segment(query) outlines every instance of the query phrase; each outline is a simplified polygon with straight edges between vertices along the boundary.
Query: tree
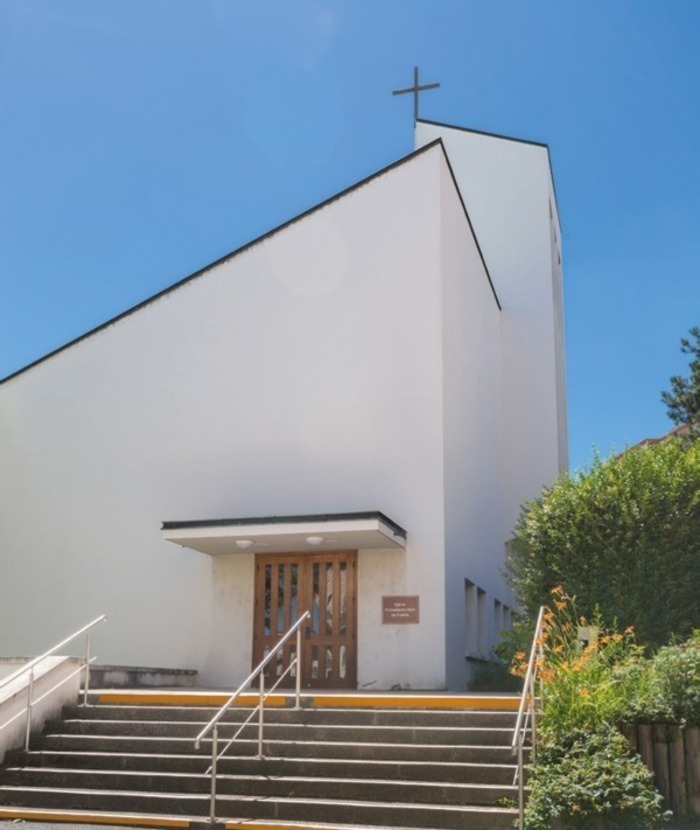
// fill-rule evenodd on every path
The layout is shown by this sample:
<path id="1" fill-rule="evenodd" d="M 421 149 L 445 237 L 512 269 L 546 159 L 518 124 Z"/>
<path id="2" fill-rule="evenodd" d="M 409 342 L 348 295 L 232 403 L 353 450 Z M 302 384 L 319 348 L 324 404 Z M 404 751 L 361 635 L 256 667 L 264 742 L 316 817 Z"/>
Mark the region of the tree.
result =
<path id="1" fill-rule="evenodd" d="M 688 424 L 690 435 L 692 439 L 700 438 L 700 327 L 692 327 L 689 333 L 695 342 L 685 338 L 681 338 L 681 350 L 684 354 L 695 355 L 690 364 L 690 377 L 674 376 L 670 378 L 671 390 L 662 392 L 662 400 L 666 405 L 669 418 L 677 425 Z"/>
<path id="2" fill-rule="evenodd" d="M 526 616 L 534 618 L 540 605 L 550 604 L 552 588 L 560 586 L 570 595 L 574 595 L 581 614 L 591 618 L 598 608 L 607 625 L 616 620 L 619 628 L 634 627 L 639 643 L 656 646 L 665 644 L 671 634 L 683 636 L 700 627 L 700 441 L 685 443 L 673 439 L 658 444 L 638 447 L 604 460 L 596 458 L 589 470 L 573 475 L 564 475 L 536 501 L 524 506 L 515 531 L 515 541 L 507 565 L 507 574 Z"/>

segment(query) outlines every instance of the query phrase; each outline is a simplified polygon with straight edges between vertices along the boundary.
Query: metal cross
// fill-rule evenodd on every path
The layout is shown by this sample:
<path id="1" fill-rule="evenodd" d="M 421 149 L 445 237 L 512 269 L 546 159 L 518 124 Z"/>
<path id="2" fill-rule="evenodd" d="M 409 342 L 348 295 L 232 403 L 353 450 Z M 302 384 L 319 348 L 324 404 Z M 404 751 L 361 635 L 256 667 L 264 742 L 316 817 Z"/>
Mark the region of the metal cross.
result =
<path id="1" fill-rule="evenodd" d="M 413 93 L 414 99 L 414 121 L 418 121 L 418 93 L 424 90 L 436 88 L 440 86 L 440 83 L 435 83 L 422 85 L 419 85 L 419 76 L 418 67 L 414 67 L 414 83 L 413 87 L 393 91 L 392 94 L 397 95 L 409 93 Z"/>

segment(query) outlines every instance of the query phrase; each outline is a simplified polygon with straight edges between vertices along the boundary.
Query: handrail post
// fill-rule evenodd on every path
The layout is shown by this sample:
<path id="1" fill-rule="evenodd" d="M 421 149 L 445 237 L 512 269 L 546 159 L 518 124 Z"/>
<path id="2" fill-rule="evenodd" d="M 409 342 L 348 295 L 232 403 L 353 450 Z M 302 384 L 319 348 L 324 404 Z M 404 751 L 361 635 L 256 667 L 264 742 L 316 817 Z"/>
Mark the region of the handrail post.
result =
<path id="1" fill-rule="evenodd" d="M 28 689 L 27 712 L 25 730 L 25 741 L 24 746 L 25 752 L 29 750 L 31 726 L 31 721 L 33 702 L 34 668 L 30 670 Z"/>
<path id="2" fill-rule="evenodd" d="M 536 690 L 534 676 L 531 680 L 530 697 L 530 709 L 531 731 L 532 755 L 534 760 L 536 756 L 537 732 L 537 724 L 536 701 L 535 694 Z"/>
<path id="3" fill-rule="evenodd" d="M 264 670 L 260 672 L 259 679 L 259 693 L 260 697 L 259 706 L 258 741 L 258 758 L 263 758 L 263 745 L 264 707 Z"/>
<path id="4" fill-rule="evenodd" d="M 211 820 L 215 821 L 214 813 L 216 765 L 219 757 L 218 748 L 218 724 L 223 716 L 245 690 L 250 688 L 254 683 L 255 677 L 259 675 L 259 690 L 260 698 L 258 708 L 258 758 L 264 757 L 264 734 L 265 668 L 272 663 L 280 651 L 296 632 L 297 636 L 297 676 L 296 688 L 297 708 L 300 708 L 301 648 L 300 630 L 304 621 L 310 617 L 310 611 L 305 611 L 302 615 L 271 651 L 266 655 L 194 739 L 195 747 L 199 749 L 200 743 L 210 732 L 214 732 L 212 764 L 205 774 L 211 772 L 212 778 L 211 793 L 212 791 Z M 229 747 L 238 737 L 241 732 L 248 724 L 253 722 L 256 712 L 254 707 L 253 710 L 239 729 L 222 749 L 221 758 L 225 754 Z M 272 693 L 295 665 L 291 660 L 289 665 L 270 688 Z"/>
<path id="5" fill-rule="evenodd" d="M 84 671 L 83 692 L 83 706 L 87 706 L 87 701 L 89 688 L 90 670 L 91 633 L 89 630 L 86 635 L 86 645 Z"/>
<path id="6" fill-rule="evenodd" d="M 529 723 L 531 734 L 531 756 L 534 761 L 536 753 L 537 737 L 537 719 L 536 692 L 539 670 L 542 664 L 544 652 L 542 642 L 545 607 L 541 607 L 539 613 L 531 648 L 511 745 L 512 754 L 517 756 L 517 762 L 513 785 L 518 783 L 519 815 L 518 823 L 520 830 L 524 829 L 524 783 L 525 771 L 523 753 Z M 540 689 L 543 683 L 539 680 Z"/>
<path id="7" fill-rule="evenodd" d="M 295 709 L 299 710 L 300 706 L 301 671 L 302 666 L 301 653 L 302 642 L 301 639 L 301 627 L 298 627 L 296 634 L 296 666 L 295 689 Z"/>
<path id="8" fill-rule="evenodd" d="M 212 755 L 211 774 L 210 797 L 210 822 L 213 826 L 216 822 L 216 786 L 217 772 L 218 750 L 218 723 L 214 725 L 212 737 Z"/>
<path id="9" fill-rule="evenodd" d="M 523 753 L 523 743 L 521 739 L 518 744 L 518 768 L 520 771 L 518 778 L 518 797 L 519 819 L 519 830 L 524 830 L 524 776 Z"/>

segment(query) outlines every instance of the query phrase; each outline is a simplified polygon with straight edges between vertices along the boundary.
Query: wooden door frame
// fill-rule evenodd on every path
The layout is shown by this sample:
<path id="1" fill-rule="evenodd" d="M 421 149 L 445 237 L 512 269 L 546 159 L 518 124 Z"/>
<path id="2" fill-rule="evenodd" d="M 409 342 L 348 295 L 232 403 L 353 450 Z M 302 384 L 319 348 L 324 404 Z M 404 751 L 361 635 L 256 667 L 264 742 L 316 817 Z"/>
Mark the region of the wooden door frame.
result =
<path id="1" fill-rule="evenodd" d="M 345 582 L 345 635 L 337 633 L 340 627 L 340 603 L 333 603 L 333 621 L 330 634 L 321 631 L 321 609 L 326 607 L 326 581 L 318 580 L 318 634 L 312 634 L 313 621 L 302 634 L 302 688 L 357 688 L 357 550 L 334 551 L 266 553 L 255 555 L 253 618 L 253 667 L 261 660 L 267 639 L 274 641 L 280 638 L 279 626 L 275 634 L 264 634 L 265 565 L 287 564 L 293 559 L 298 563 L 296 609 L 297 618 L 307 608 L 313 612 L 313 564 L 334 561 L 347 563 Z M 330 682 L 325 681 L 325 664 L 326 652 L 321 650 L 330 645 L 333 663 Z M 282 634 L 292 625 L 290 599 L 283 613 Z M 270 623 L 279 617 L 277 598 L 271 591 L 270 604 Z M 318 647 L 317 656 L 319 669 L 317 679 L 311 679 L 313 646 Z M 345 647 L 345 678 L 341 681 L 338 677 L 341 645 Z M 333 593 L 340 598 L 340 571 L 333 569 Z M 293 639 L 283 650 L 286 666 L 296 643 Z M 285 575 L 286 595 L 290 595 L 290 578 L 288 570 Z"/>

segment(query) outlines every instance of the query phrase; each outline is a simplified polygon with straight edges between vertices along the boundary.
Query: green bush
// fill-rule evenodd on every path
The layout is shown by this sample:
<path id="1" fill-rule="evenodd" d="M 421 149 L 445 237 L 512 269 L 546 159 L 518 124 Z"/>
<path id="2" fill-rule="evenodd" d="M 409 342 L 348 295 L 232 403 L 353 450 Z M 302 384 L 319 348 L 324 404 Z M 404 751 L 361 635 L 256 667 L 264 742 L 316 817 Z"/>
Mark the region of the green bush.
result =
<path id="1" fill-rule="evenodd" d="M 662 812 L 661 797 L 653 785 L 653 777 L 636 754 L 632 753 L 626 741 L 613 727 L 604 726 L 593 732 L 577 730 L 547 741 L 540 746 L 537 759 L 530 776 L 531 794 L 526 807 L 525 824 L 527 830 L 549 830 L 557 819 L 562 830 L 598 830 L 603 819 L 605 828 L 632 830 L 652 830 L 661 826 L 668 817 Z"/>
<path id="2" fill-rule="evenodd" d="M 481 661 L 477 664 L 468 685 L 469 692 L 519 692 L 523 683 L 509 671 L 509 663 L 499 659 Z"/>
<path id="3" fill-rule="evenodd" d="M 660 649 L 650 660 L 621 664 L 615 672 L 615 677 L 622 687 L 628 703 L 619 720 L 624 723 L 665 723 L 683 726 L 700 726 L 700 630 L 696 630 L 686 642 L 675 643 Z"/>
<path id="4" fill-rule="evenodd" d="M 574 731 L 590 729 L 594 731 L 603 725 L 614 726 L 622 722 L 629 705 L 631 675 L 617 674 L 619 666 L 636 664 L 643 660 L 643 650 L 635 644 L 633 633 L 629 628 L 623 633 L 605 630 L 599 615 L 590 622 L 579 616 L 575 600 L 560 589 L 554 589 L 553 609 L 547 609 L 544 616 L 539 669 L 539 677 L 543 686 L 541 730 L 544 735 L 565 736 Z M 584 645 L 578 639 L 579 626 L 590 626 L 598 632 L 593 640 Z"/>
<path id="5" fill-rule="evenodd" d="M 536 501 L 525 506 L 515 530 L 515 540 L 506 570 L 524 612 L 533 622 L 540 606 L 548 603 L 551 589 L 559 585 L 576 597 L 580 613 L 592 618 L 597 608 L 606 620 L 617 619 L 634 628 L 638 643 L 654 648 L 664 646 L 672 635 L 686 637 L 700 624 L 700 440 L 687 444 L 672 440 L 660 444 L 632 449 L 619 456 L 595 460 L 590 469 L 574 476 L 564 475 Z"/>
<path id="6" fill-rule="evenodd" d="M 527 830 L 550 830 L 552 823 L 562 830 L 596 830 L 604 828 L 656 828 L 671 816 L 661 812 L 661 797 L 653 786 L 653 777 L 619 732 L 619 726 L 626 722 L 669 723 L 692 726 L 700 724 L 700 631 L 696 631 L 686 642 L 663 647 L 650 659 L 635 642 L 631 628 L 622 633 L 606 630 L 598 616 L 591 625 L 579 615 L 575 599 L 557 587 L 551 607 L 545 610 L 537 669 L 541 683 L 540 744 L 530 778 L 531 793 L 526 814 Z M 579 642 L 579 632 L 584 625 L 598 632 L 588 643 Z M 522 674 L 525 667 L 525 653 L 521 651 L 514 661 L 514 669 Z"/>

